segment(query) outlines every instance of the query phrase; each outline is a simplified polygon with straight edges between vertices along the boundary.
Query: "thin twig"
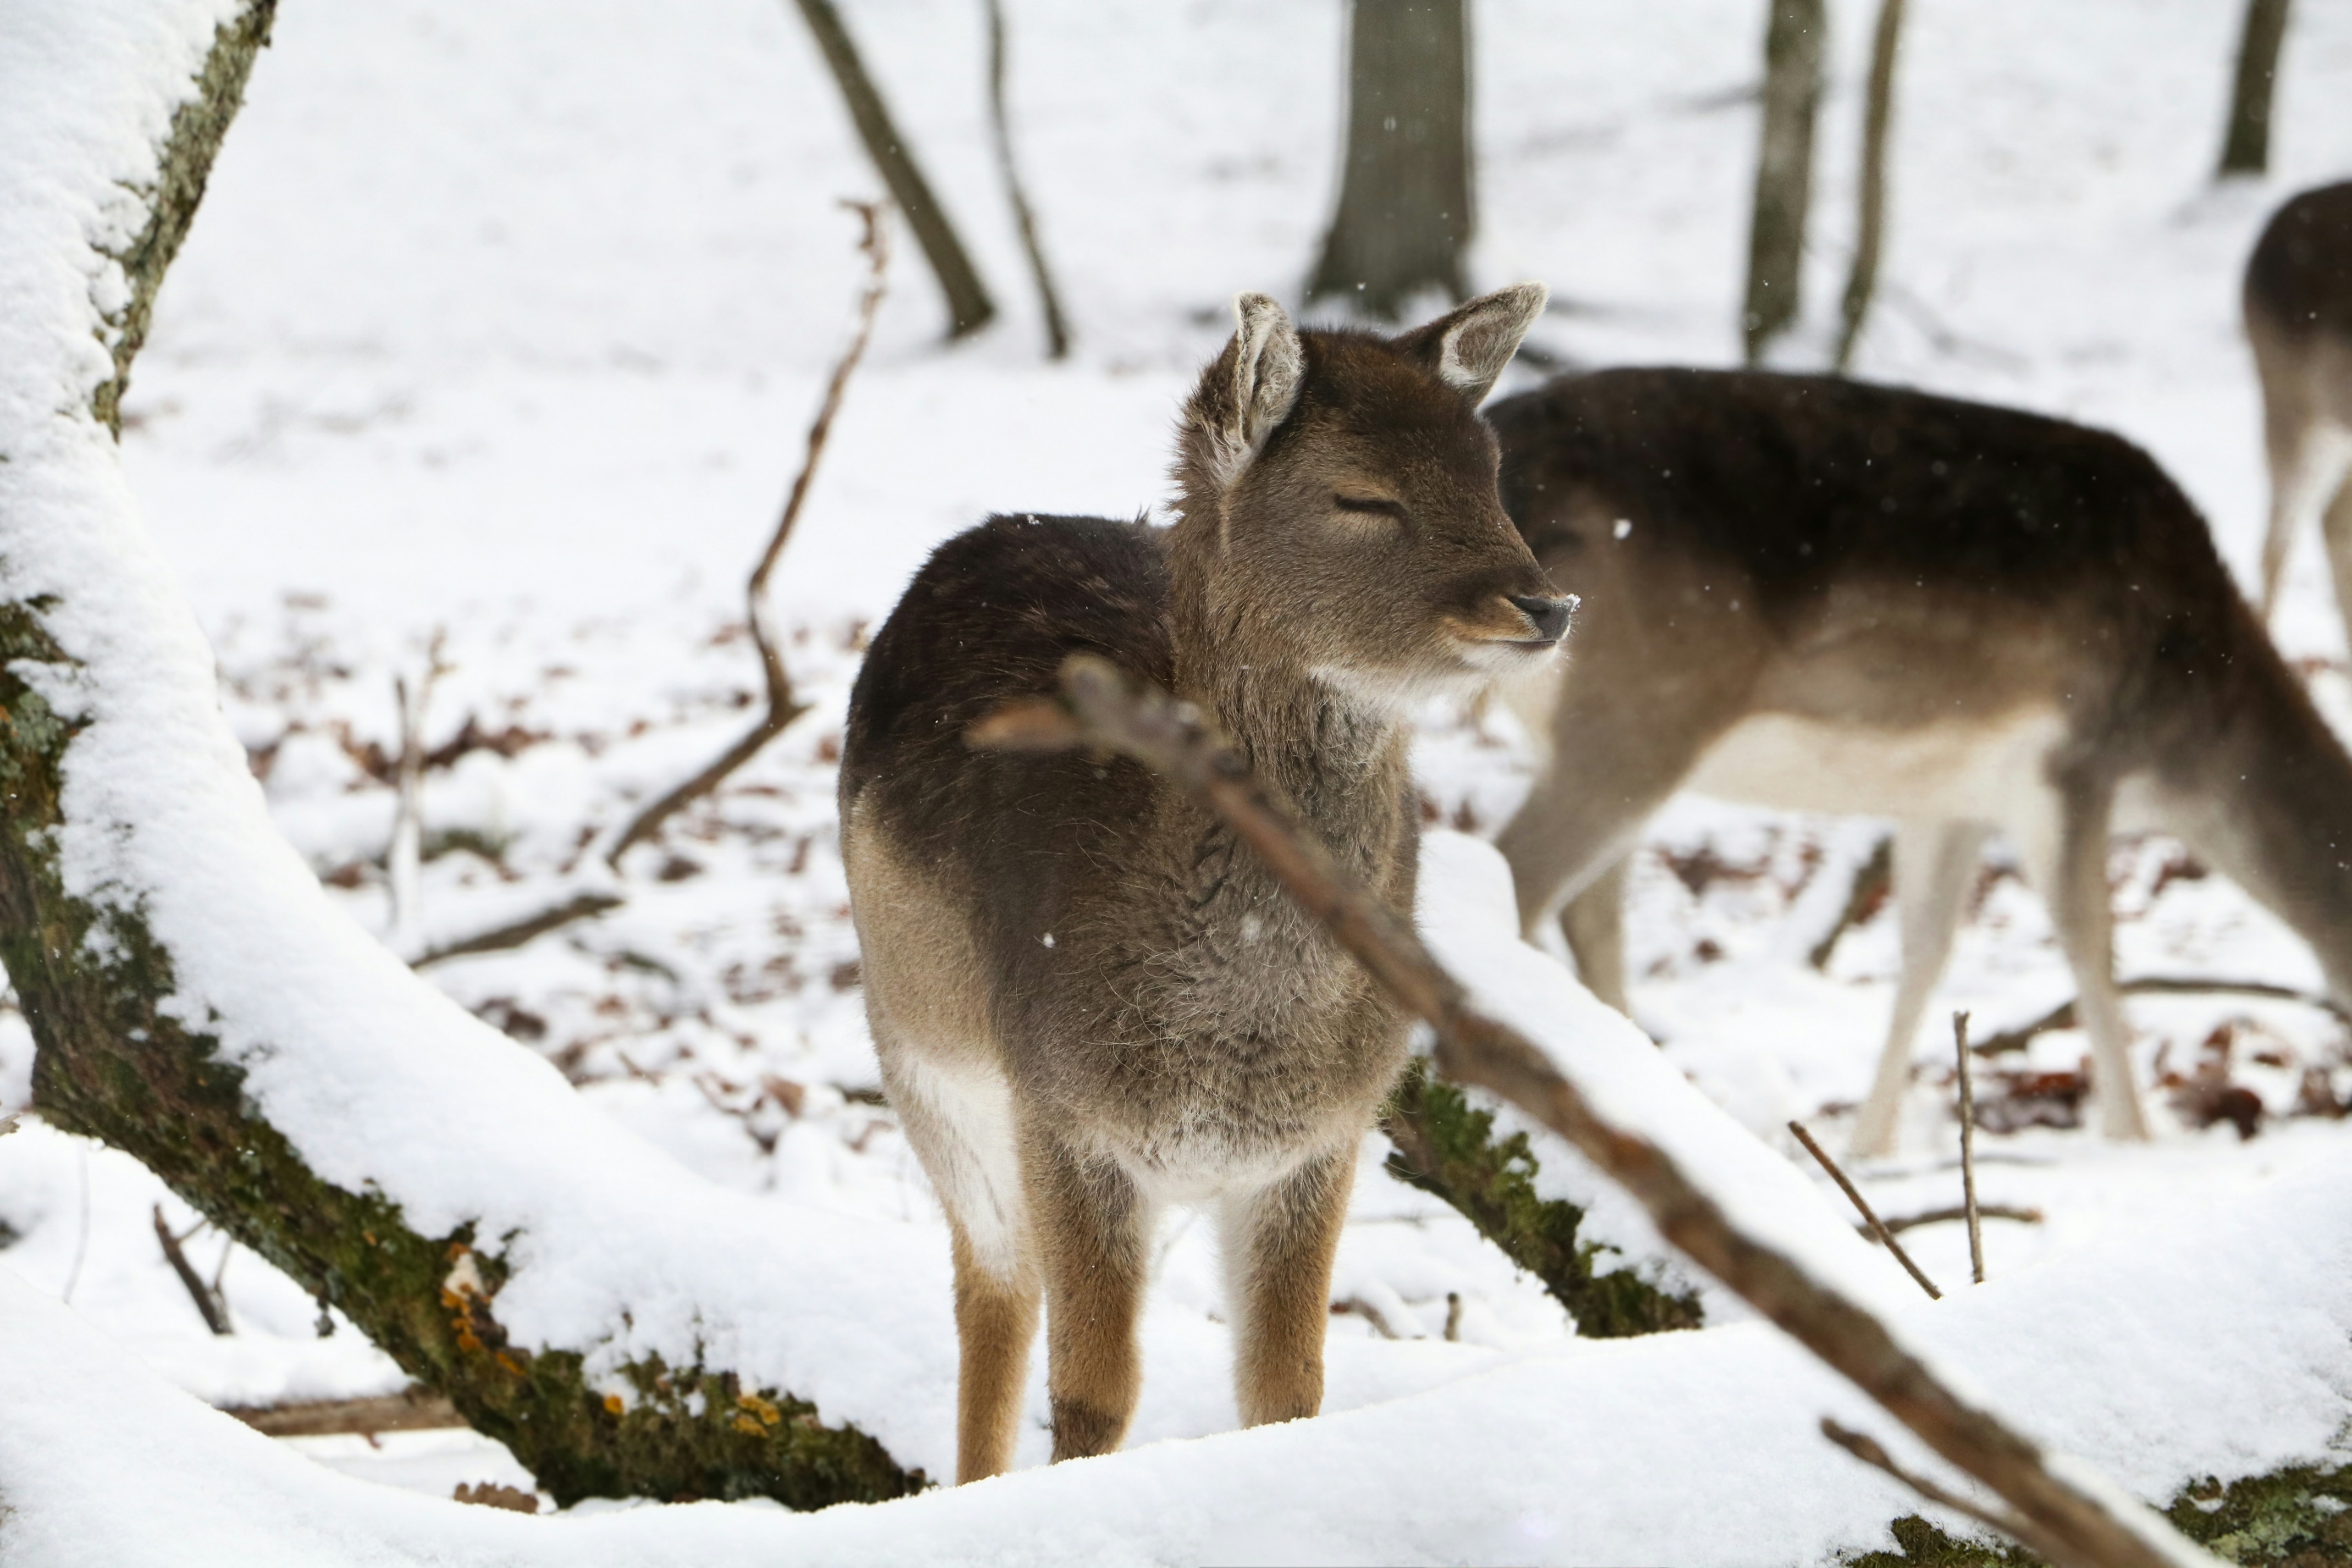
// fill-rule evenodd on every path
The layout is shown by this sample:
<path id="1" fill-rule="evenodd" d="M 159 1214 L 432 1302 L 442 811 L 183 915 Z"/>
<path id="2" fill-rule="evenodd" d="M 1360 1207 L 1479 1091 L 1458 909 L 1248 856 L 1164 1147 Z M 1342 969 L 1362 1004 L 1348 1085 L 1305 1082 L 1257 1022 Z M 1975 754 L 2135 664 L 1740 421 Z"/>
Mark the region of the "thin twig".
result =
<path id="1" fill-rule="evenodd" d="M 1815 1141 L 1801 1122 L 1791 1119 L 1787 1127 L 1827 1173 L 1863 1216 L 1869 1233 L 1886 1247 L 1931 1299 L 1941 1300 L 1941 1293 L 1895 1239 L 1893 1231 L 1879 1218 L 1864 1197 L 1829 1153 Z"/>
<path id="2" fill-rule="evenodd" d="M 620 896 L 605 891 L 584 891 L 551 907 L 497 928 L 428 949 L 412 962 L 412 968 L 422 968 L 454 958 L 520 947 L 547 931 L 608 911 L 625 901 Z"/>
<path id="3" fill-rule="evenodd" d="M 1888 1218 L 1883 1222 L 1889 1232 L 1898 1233 L 1922 1226 L 1964 1219 L 1967 1210 L 1958 1205 L 1926 1211 L 1916 1215 Z M 2042 1224 L 2044 1219 L 2043 1212 L 2037 1208 L 1991 1205 L 1979 1206 L 1979 1215 L 1985 1219 L 2000 1219 L 2029 1224 Z M 1868 1235 L 1868 1226 L 1856 1227 Z"/>
<path id="4" fill-rule="evenodd" d="M 2299 1003 L 2326 1012 L 2352 1026 L 2352 1012 L 2330 996 L 2267 982 L 2185 976 L 2144 976 L 2117 983 L 2116 989 L 2122 994 L 2239 994 Z M 2042 1033 L 2076 1026 L 2075 1001 L 2070 998 L 2026 1025 L 1993 1035 L 1974 1046 L 1972 1054 L 1992 1056 L 2022 1048 Z"/>
<path id="5" fill-rule="evenodd" d="M 1896 1464 L 1882 1445 L 1869 1436 L 1846 1427 L 1824 1415 L 1820 1425 L 1824 1436 L 1858 1458 L 1892 1477 L 1927 1500 L 1973 1519 L 2016 1540 L 2045 1556 L 2054 1555 L 2048 1548 L 2036 1544 L 2038 1534 L 2032 1526 L 2011 1513 L 1990 1510 Z"/>
<path id="6" fill-rule="evenodd" d="M 1058 361 L 1067 357 L 1070 342 L 1066 319 L 1047 265 L 1013 150 L 1005 89 L 1007 68 L 1006 26 L 1001 0 L 984 0 L 989 33 L 989 89 L 992 128 L 998 164 L 1039 295 L 1046 330 L 1049 359 Z"/>
<path id="7" fill-rule="evenodd" d="M 426 668 L 413 692 L 404 673 L 394 676 L 399 745 L 395 771 L 395 818 L 386 858 L 387 879 L 391 894 L 393 946 L 404 954 L 421 946 L 420 880 L 422 851 L 422 797 L 425 759 L 424 728 L 434 689 L 451 667 L 445 661 L 446 626 L 436 626 L 428 644 Z"/>
<path id="8" fill-rule="evenodd" d="M 226 1406 L 224 1412 L 270 1436 L 300 1436 L 461 1427 L 467 1424 L 446 1397 L 415 1385 L 401 1394 L 330 1401 L 305 1402 L 265 1406 Z"/>
<path id="9" fill-rule="evenodd" d="M 85 1145 L 80 1151 L 79 1172 L 79 1224 L 76 1249 L 59 1298 L 62 1304 L 70 1304 L 85 1262 L 90 1226 L 90 1215 L 88 1149 Z"/>
<path id="10" fill-rule="evenodd" d="M 1664 1149 L 1606 1120 L 1536 1045 L 1476 1009 L 1461 984 L 1434 961 L 1406 921 L 1348 874 L 1188 707 L 1156 690 L 1131 691 L 1118 668 L 1099 658 L 1074 654 L 1062 667 L 1062 699 L 1014 702 L 971 727 L 970 743 L 1008 750 L 1056 751 L 1091 744 L 1150 764 L 1216 814 L 1402 1006 L 1433 1027 L 1436 1066 L 1451 1079 L 1497 1093 L 1564 1138 L 1642 1203 L 1664 1237 L 1916 1432 L 1928 1447 L 1999 1493 L 2031 1524 L 2034 1547 L 2063 1568 L 2145 1568 L 2210 1562 L 2148 1510 L 2115 1504 L 2113 1489 L 2053 1469 L 2035 1444 L 1951 1388 L 1869 1309 L 1815 1279 L 1796 1258 L 1744 1233 Z"/>
<path id="11" fill-rule="evenodd" d="M 766 712 L 756 727 L 704 769 L 645 808 L 625 828 L 604 856 L 614 868 L 630 848 L 652 837 L 673 814 L 709 793 L 808 709 L 794 693 L 779 637 L 768 625 L 770 579 L 803 510 L 849 381 L 866 351 L 886 291 L 889 255 L 886 202 L 844 201 L 841 205 L 861 217 L 864 231 L 859 247 L 868 265 L 855 312 L 851 342 L 835 368 L 807 438 L 804 458 L 774 531 L 747 584 L 748 626 L 761 659 L 767 694 Z"/>
<path id="12" fill-rule="evenodd" d="M 153 1205 L 152 1224 L 165 1259 L 186 1290 L 210 1331 L 216 1336 L 229 1336 L 233 1331 L 225 1303 L 187 1261 L 182 1244 L 185 1237 L 174 1235 L 165 1218 L 160 1204 Z M 192 1237 L 200 1225 L 187 1234 Z"/>
<path id="13" fill-rule="evenodd" d="M 1360 1295 L 1331 1303 L 1330 1310 L 1336 1314 L 1350 1314 L 1362 1317 L 1381 1338 L 1392 1341 L 1412 1337 L 1400 1332 L 1381 1309 Z"/>
<path id="14" fill-rule="evenodd" d="M 1952 1021 L 1957 1051 L 1960 1125 L 1960 1158 L 1963 1190 L 1963 1205 L 1967 1224 L 1973 1283 L 1982 1284 L 1985 1279 L 1980 1219 L 1974 1173 L 1973 1133 L 1975 1114 L 1970 1053 L 1968 1039 L 1969 1012 L 1955 1011 Z"/>

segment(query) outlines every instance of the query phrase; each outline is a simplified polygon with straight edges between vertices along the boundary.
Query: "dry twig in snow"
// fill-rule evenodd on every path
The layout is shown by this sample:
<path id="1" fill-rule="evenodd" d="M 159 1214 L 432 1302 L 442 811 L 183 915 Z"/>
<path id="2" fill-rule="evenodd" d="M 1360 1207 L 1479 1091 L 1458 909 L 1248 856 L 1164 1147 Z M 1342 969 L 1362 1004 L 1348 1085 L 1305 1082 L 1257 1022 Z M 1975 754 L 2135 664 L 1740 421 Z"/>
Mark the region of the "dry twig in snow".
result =
<path id="1" fill-rule="evenodd" d="M 2032 1548 L 2068 1568 L 2144 1568 L 2212 1562 L 2153 1512 L 2070 1463 L 2062 1471 L 2028 1438 L 1952 1388 L 1867 1308 L 1816 1279 L 1801 1260 L 1741 1231 L 1689 1173 L 1648 1138 L 1610 1122 L 1533 1043 L 1477 1009 L 1462 985 L 1435 962 L 1407 922 L 1348 875 L 1188 706 L 1151 689 L 1138 694 L 1115 665 L 1094 656 L 1074 655 L 1062 667 L 1062 699 L 1013 702 L 972 727 L 971 743 L 1000 749 L 1049 751 L 1090 745 L 1129 755 L 1162 773 L 1217 814 L 1399 1003 L 1434 1029 L 1436 1066 L 1450 1078 L 1496 1092 L 1563 1137 L 1642 1203 L 1663 1236 L 1912 1429 L 1935 1451 L 1997 1492 L 2016 1510 Z"/>
<path id="2" fill-rule="evenodd" d="M 1792 1120 L 1787 1125 L 1793 1135 L 1836 1184 L 1864 1219 L 1866 1231 L 1889 1250 L 1901 1265 L 1931 1299 L 1941 1300 L 1941 1293 L 1895 1238 L 1892 1229 L 1879 1218 L 1855 1186 L 1830 1155 L 1798 1121 Z"/>
<path id="3" fill-rule="evenodd" d="M 1973 1170 L 1973 1133 L 1975 1116 L 1970 1055 L 1968 1038 L 1969 1012 L 1957 1010 L 1952 1016 L 1957 1052 L 1960 1127 L 1960 1156 L 1963 1188 L 1963 1206 L 1967 1222 L 1973 1283 L 1982 1284 L 1985 1278 L 1979 1212 Z"/>

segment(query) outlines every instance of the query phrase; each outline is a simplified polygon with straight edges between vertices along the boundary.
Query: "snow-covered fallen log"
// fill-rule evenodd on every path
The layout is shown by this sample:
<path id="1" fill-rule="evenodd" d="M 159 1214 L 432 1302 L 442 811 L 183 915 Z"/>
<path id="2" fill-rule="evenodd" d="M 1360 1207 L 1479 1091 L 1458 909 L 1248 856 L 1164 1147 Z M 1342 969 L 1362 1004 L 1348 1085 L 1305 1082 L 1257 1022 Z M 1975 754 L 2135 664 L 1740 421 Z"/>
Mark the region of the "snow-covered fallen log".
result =
<path id="1" fill-rule="evenodd" d="M 270 0 L 19 0 L 0 13 L 0 696 L 1 703 L 0 950 L 39 1045 L 34 1089 L 45 1117 L 132 1152 L 227 1231 L 346 1312 L 404 1366 L 515 1449 L 557 1494 L 772 1495 L 803 1505 L 895 1494 L 920 1485 L 921 1435 L 944 1425 L 953 1363 L 943 1264 L 913 1237 L 715 1191 L 583 1108 L 559 1075 L 418 980 L 336 910 L 277 832 L 217 705 L 210 652 L 142 532 L 110 428 L 154 291 L 189 221 L 272 14 Z"/>

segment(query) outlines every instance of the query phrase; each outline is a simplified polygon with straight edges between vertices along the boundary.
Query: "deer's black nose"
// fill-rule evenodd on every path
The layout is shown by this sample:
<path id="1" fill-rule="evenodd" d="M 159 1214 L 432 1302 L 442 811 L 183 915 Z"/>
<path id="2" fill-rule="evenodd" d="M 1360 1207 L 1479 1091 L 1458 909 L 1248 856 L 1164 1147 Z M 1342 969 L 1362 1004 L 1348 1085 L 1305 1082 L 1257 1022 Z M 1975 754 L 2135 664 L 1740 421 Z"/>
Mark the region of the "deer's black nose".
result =
<path id="1" fill-rule="evenodd" d="M 1533 629 L 1536 639 L 1549 643 L 1557 641 L 1565 634 L 1575 601 L 1571 598 L 1550 598 L 1537 596 L 1509 595 L 1509 602 L 1524 615 Z"/>

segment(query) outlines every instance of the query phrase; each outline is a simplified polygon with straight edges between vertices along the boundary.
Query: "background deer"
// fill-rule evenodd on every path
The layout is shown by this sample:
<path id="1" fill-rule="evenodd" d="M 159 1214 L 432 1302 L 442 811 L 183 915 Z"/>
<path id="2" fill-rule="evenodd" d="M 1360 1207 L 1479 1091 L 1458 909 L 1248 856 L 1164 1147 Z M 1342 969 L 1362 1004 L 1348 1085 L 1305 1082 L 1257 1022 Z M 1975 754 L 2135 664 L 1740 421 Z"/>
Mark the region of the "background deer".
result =
<path id="1" fill-rule="evenodd" d="M 2265 621 L 2272 612 L 2292 539 L 2314 515 L 2320 519 L 2340 613 L 2352 622 L 2352 181 L 2305 192 L 2284 205 L 2267 225 L 2248 261 L 2242 293 L 2244 324 L 2261 381 L 2272 500 L 2262 563 L 2261 605 Z"/>
<path id="2" fill-rule="evenodd" d="M 2235 590 L 2195 509 L 2149 458 L 2122 438 L 2048 418 L 1838 379 L 1675 370 L 1622 370 L 1563 380 L 1496 405 L 1506 501 L 1554 583 L 1583 599 L 1570 657 L 1553 678 L 1513 690 L 1550 753 L 1525 805 L 1501 836 L 1530 931 L 1556 909 L 1590 986 L 1624 1007 L 1620 907 L 1624 862 L 1648 816 L 1678 788 L 1780 807 L 1892 816 L 1904 960 L 1890 1032 L 1853 1142 L 1865 1154 L 1892 1150 L 1917 1024 L 1948 952 L 1986 834 L 2002 829 L 2051 910 L 2093 1045 L 2099 1120 L 2109 1135 L 2145 1136 L 2111 965 L 2106 845 L 2115 827 L 2157 826 L 2184 838 L 2311 943 L 2337 997 L 2352 988 L 2352 765 Z"/>
<path id="3" fill-rule="evenodd" d="M 1319 1408 L 1329 1272 L 1360 1143 L 1405 1056 L 1405 1026 L 1385 997 L 1216 819 L 1132 762 L 971 751 L 966 728 L 1007 700 L 1050 692 L 1067 653 L 1091 650 L 1199 705 L 1350 867 L 1402 910 L 1412 908 L 1418 821 L 1407 760 L 1410 711 L 1424 696 L 1467 689 L 1549 658 L 1568 620 L 1496 496 L 1496 444 L 1475 410 L 1545 300 L 1538 285 L 1489 294 L 1393 341 L 1351 331 L 1297 331 L 1271 299 L 1241 296 L 1239 331 L 1199 380 L 1178 430 L 1179 521 L 1168 531 L 1100 519 L 999 516 L 940 547 L 878 633 L 854 689 L 841 776 L 841 819 L 873 1033 L 888 1095 L 945 1208 L 952 1235 L 959 1340 L 959 1479 L 996 1474 L 1009 1465 L 1041 1295 L 1047 1313 L 1055 1458 L 1104 1453 L 1120 1444 L 1139 1390 L 1136 1331 L 1154 1215 L 1171 1201 L 1212 1205 L 1228 1264 L 1240 1414 L 1248 1425 L 1312 1415 Z"/>

